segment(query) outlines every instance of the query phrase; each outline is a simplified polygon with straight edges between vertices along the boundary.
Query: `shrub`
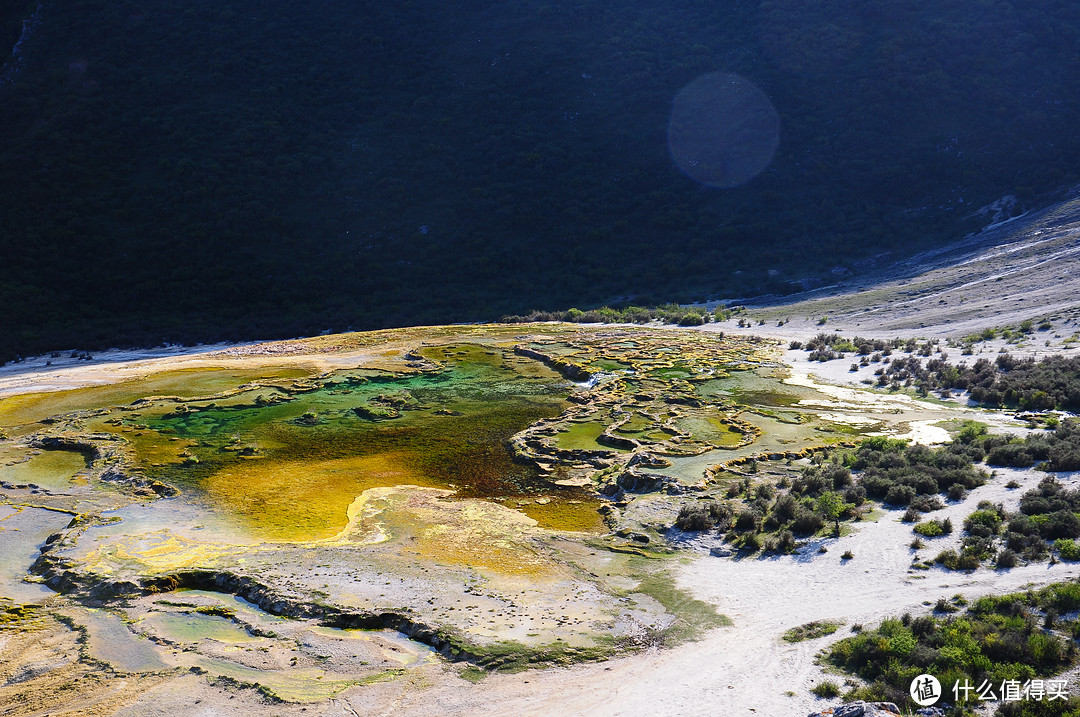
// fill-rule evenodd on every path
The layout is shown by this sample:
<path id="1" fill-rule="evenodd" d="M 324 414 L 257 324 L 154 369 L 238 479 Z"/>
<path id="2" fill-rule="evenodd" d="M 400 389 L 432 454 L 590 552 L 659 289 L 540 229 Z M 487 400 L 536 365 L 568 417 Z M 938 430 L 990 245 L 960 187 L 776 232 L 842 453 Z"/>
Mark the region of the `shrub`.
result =
<path id="1" fill-rule="evenodd" d="M 998 553 L 996 560 L 996 564 L 998 568 L 1007 569 L 1015 567 L 1018 563 L 1018 556 L 1013 550 L 1005 549 Z"/>
<path id="2" fill-rule="evenodd" d="M 773 507 L 773 514 L 784 521 L 792 520 L 796 515 L 798 504 L 795 498 L 789 494 L 784 494 L 778 497 Z"/>
<path id="3" fill-rule="evenodd" d="M 750 531 L 757 529 L 758 520 L 760 516 L 752 510 L 744 509 L 738 515 L 735 522 L 735 529 L 741 531 Z"/>
<path id="4" fill-rule="evenodd" d="M 909 504 L 909 508 L 913 509 L 920 512 L 931 512 L 943 508 L 944 506 L 940 499 L 935 495 L 917 495 Z M 936 492 L 936 483 L 933 488 Z"/>
<path id="5" fill-rule="evenodd" d="M 960 557 L 956 551 L 951 549 L 941 551 L 935 558 L 934 562 L 942 565 L 949 570 L 953 570 L 958 569 Z"/>
<path id="6" fill-rule="evenodd" d="M 962 571 L 972 571 L 978 568 L 981 563 L 979 556 L 965 551 L 961 553 L 956 565 L 955 569 Z"/>
<path id="7" fill-rule="evenodd" d="M 1061 559 L 1067 561 L 1080 561 L 1080 547 L 1073 539 L 1059 539 L 1054 542 L 1054 547 L 1057 551 Z"/>
<path id="8" fill-rule="evenodd" d="M 788 630 L 783 634 L 783 639 L 788 642 L 795 643 L 810 639 L 814 639 L 835 633 L 842 624 L 841 622 L 824 620 L 822 621 L 813 621 Z"/>
<path id="9" fill-rule="evenodd" d="M 985 527 L 989 532 L 990 535 L 995 535 L 1000 531 L 1002 520 L 998 512 L 991 510 L 983 510 L 981 509 L 974 512 L 967 517 L 964 522 L 965 530 L 970 533 L 975 532 L 975 528 L 979 526 Z"/>
<path id="10" fill-rule="evenodd" d="M 939 598 L 935 605 L 934 609 L 936 612 L 949 613 L 954 613 L 959 611 L 959 608 L 944 598 Z"/>
<path id="11" fill-rule="evenodd" d="M 755 532 L 750 532 L 745 534 L 742 540 L 742 547 L 747 550 L 754 552 L 761 549 L 763 544 L 763 540 L 759 534 Z"/>
<path id="12" fill-rule="evenodd" d="M 850 485 L 843 490 L 843 498 L 844 502 L 849 503 L 856 507 L 862 506 L 865 502 L 867 491 L 862 485 Z"/>
<path id="13" fill-rule="evenodd" d="M 907 506 L 916 495 L 916 491 L 913 487 L 906 485 L 894 485 L 888 489 L 885 495 L 884 501 L 890 505 Z"/>
<path id="14" fill-rule="evenodd" d="M 801 536 L 811 535 L 821 530 L 825 523 L 821 515 L 804 508 L 798 510 L 791 527 L 792 532 L 796 535 Z"/>
<path id="15" fill-rule="evenodd" d="M 833 698 L 838 696 L 842 693 L 840 687 L 833 682 L 828 680 L 826 680 L 812 687 L 811 692 L 819 698 Z"/>
<path id="16" fill-rule="evenodd" d="M 1055 512 L 1049 515 L 1044 523 L 1040 526 L 1039 531 L 1042 536 L 1047 539 L 1068 538 L 1075 538 L 1080 537 L 1080 520 L 1074 512 L 1064 510 Z"/>
<path id="17" fill-rule="evenodd" d="M 681 507 L 674 523 L 677 528 L 684 531 L 701 531 L 708 530 L 714 527 L 715 523 L 706 507 L 702 505 L 698 505 L 688 504 Z"/>
<path id="18" fill-rule="evenodd" d="M 945 530 L 944 523 L 938 520 L 930 520 L 918 523 L 913 527 L 913 531 L 918 534 L 930 538 L 939 537 L 945 535 L 948 531 Z"/>

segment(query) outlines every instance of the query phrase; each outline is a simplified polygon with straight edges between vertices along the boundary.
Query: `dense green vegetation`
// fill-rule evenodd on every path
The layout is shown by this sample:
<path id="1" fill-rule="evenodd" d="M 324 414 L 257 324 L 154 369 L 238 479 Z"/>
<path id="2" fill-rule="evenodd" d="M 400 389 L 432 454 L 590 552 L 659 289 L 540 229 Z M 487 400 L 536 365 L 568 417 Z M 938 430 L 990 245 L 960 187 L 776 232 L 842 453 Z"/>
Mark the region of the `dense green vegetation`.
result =
<path id="1" fill-rule="evenodd" d="M 946 493 L 951 498 L 962 497 L 966 491 L 984 483 L 987 477 L 985 472 L 975 467 L 973 461 L 982 458 L 973 456 L 968 445 L 958 441 L 936 448 L 916 444 L 908 446 L 905 441 L 880 437 L 871 437 L 863 441 L 855 452 L 846 457 L 852 468 L 861 472 L 859 483 L 868 496 L 894 506 L 913 506 L 922 511 L 931 510 L 941 506 L 927 499 L 939 493 Z"/>
<path id="2" fill-rule="evenodd" d="M 604 306 L 586 311 L 575 308 L 559 312 L 553 312 L 534 310 L 522 315 L 508 315 L 501 317 L 500 321 L 504 323 L 519 323 L 541 321 L 560 321 L 574 323 L 631 323 L 644 324 L 654 321 L 685 326 L 699 326 L 712 321 L 725 321 L 745 311 L 744 307 L 720 308 L 713 311 L 697 306 L 681 306 L 677 304 L 667 304 L 659 307 L 643 307 L 632 305 L 617 307 Z M 740 325 L 746 325 L 746 319 L 740 319 Z"/>
<path id="3" fill-rule="evenodd" d="M 999 504 L 983 501 L 964 519 L 960 550 L 946 549 L 937 554 L 933 561 L 951 570 L 974 570 L 986 561 L 992 560 L 998 569 L 1015 567 L 1021 560 L 1041 561 L 1047 558 L 1074 561 L 1080 560 L 1080 548 L 1075 541 L 1080 538 L 1080 490 L 1068 489 L 1054 477 L 1047 476 L 1036 488 L 1023 493 L 1016 512 L 1007 511 Z M 912 531 L 920 536 L 932 539 L 952 532 L 951 522 L 933 519 L 915 523 Z"/>
<path id="4" fill-rule="evenodd" d="M 791 292 L 907 254 L 993 220 L 975 210 L 1008 193 L 1019 198 L 1013 212 L 1051 200 L 1053 190 L 1080 179 L 1080 26 L 1071 0 L 916 3 L 909 0 L 739 3 L 686 0 L 664 3 L 527 2 L 268 3 L 75 0 L 42 4 L 34 34 L 0 72 L 0 305 L 0 358 L 58 348 L 311 334 L 323 330 L 489 319 L 540 309 Z M 666 129 L 674 95 L 698 76 L 717 71 L 738 73 L 766 93 L 780 117 L 780 148 L 768 169 L 744 186 L 723 191 L 702 187 L 678 171 L 667 152 Z M 32 2 L 0 2 L 0 39 L 9 48 Z"/>
<path id="5" fill-rule="evenodd" d="M 1035 434 L 1021 440 L 996 437 L 986 439 L 982 445 L 987 451 L 986 462 L 991 465 L 1023 468 L 1038 463 L 1048 471 L 1071 471 L 1080 470 L 1080 423 L 1075 418 L 1059 422 L 1051 433 Z"/>
<path id="6" fill-rule="evenodd" d="M 676 528 L 686 531 L 718 530 L 726 532 L 729 541 L 743 550 L 785 553 L 793 552 L 798 544 L 797 539 L 811 536 L 826 529 L 839 534 L 841 520 L 860 520 L 866 492 L 853 483 L 850 471 L 836 462 L 824 462 L 819 460 L 818 464 L 802 469 L 792 481 L 787 475 L 775 483 L 743 477 L 727 483 L 726 500 L 700 500 L 684 504 L 674 522 Z"/>
<path id="7" fill-rule="evenodd" d="M 953 702 L 952 684 L 966 680 L 977 687 L 984 679 L 999 687 L 1005 679 L 1023 681 L 1058 674 L 1074 662 L 1077 656 L 1075 638 L 1080 632 L 1080 621 L 1059 617 L 1080 608 L 1080 583 L 1056 583 L 1040 590 L 980 598 L 962 614 L 943 615 L 957 608 L 941 600 L 939 614 L 885 620 L 876 628 L 839 641 L 829 649 L 827 661 L 864 679 L 870 685 L 853 690 L 846 698 L 888 700 L 910 709 L 915 707 L 907 692 L 916 675 L 929 672 L 939 679 L 946 694 L 944 702 Z M 1033 700 L 1031 706 L 1023 708 L 1010 706 L 1000 714 L 1011 715 L 1070 714 L 1079 707 L 1077 701 L 1054 700 L 1048 713 Z M 974 693 L 965 700 L 961 692 L 961 707 L 972 708 L 980 704 Z"/>

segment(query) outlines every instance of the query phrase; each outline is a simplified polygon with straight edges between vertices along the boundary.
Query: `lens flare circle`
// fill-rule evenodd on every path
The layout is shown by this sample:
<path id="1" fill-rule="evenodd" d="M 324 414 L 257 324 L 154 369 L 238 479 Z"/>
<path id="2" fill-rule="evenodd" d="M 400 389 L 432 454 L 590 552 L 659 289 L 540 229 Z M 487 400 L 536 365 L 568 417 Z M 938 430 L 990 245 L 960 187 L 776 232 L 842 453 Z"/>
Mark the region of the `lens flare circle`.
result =
<path id="1" fill-rule="evenodd" d="M 780 121 L 775 109 L 766 95 L 751 82 L 735 74 L 723 73 L 708 73 L 693 80 L 676 95 L 668 127 L 668 146 L 672 158 L 683 172 L 696 181 L 712 187 L 729 188 L 744 184 L 762 172 L 771 162 L 779 143 Z"/>

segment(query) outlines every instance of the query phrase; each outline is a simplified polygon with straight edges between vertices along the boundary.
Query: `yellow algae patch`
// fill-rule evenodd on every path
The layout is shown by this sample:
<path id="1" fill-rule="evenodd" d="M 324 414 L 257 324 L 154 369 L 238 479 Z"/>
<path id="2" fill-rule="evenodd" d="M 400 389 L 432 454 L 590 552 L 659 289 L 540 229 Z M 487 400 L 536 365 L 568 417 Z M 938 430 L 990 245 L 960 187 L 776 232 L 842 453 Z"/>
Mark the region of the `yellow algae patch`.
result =
<path id="1" fill-rule="evenodd" d="M 110 433 L 124 439 L 133 449 L 132 457 L 139 467 L 145 468 L 156 465 L 181 464 L 188 456 L 187 450 L 195 445 L 196 441 L 171 437 L 147 428 L 139 428 L 123 424 L 118 425 L 112 422 L 114 418 L 108 414 L 86 420 L 86 431 L 96 433 Z M 172 408 L 156 406 L 149 409 L 141 411 L 139 420 L 155 417 L 154 413 L 163 414 Z"/>
<path id="2" fill-rule="evenodd" d="M 231 678 L 242 684 L 261 687 L 271 695 L 285 702 L 302 704 L 324 701 L 354 685 L 391 679 L 397 675 L 390 671 L 358 679 L 315 668 L 291 668 L 287 670 L 265 670 L 248 667 L 217 658 L 198 655 L 191 659 L 182 659 L 178 662 L 199 667 L 214 676 Z"/>
<path id="3" fill-rule="evenodd" d="M 442 491 L 413 490 L 408 493 L 406 500 L 393 502 L 391 515 L 384 511 L 382 518 L 395 534 L 408 534 L 410 539 L 401 543 L 401 553 L 415 555 L 426 561 L 484 569 L 503 574 L 525 574 L 535 576 L 549 576 L 561 571 L 560 567 L 538 550 L 532 539 L 540 535 L 534 520 L 519 512 L 493 503 L 469 500 L 444 500 Z"/>
<path id="4" fill-rule="evenodd" d="M 237 516 L 254 535 L 266 540 L 298 542 L 321 540 L 335 537 L 349 522 L 349 507 L 360 494 L 372 488 L 406 484 L 433 487 L 433 483 L 414 467 L 419 462 L 407 452 L 388 452 L 370 456 L 359 456 L 312 462 L 286 462 L 252 461 L 229 466 L 207 477 L 201 488 L 213 502 Z"/>
<path id="5" fill-rule="evenodd" d="M 536 521 L 520 512 L 497 504 L 479 500 L 452 499 L 452 491 L 408 486 L 368 490 L 354 506 L 354 520 L 337 540 L 361 539 L 382 536 L 380 540 L 396 556 L 411 560 L 477 568 L 504 574 L 554 577 L 564 569 L 543 552 L 536 540 L 546 533 L 536 526 Z"/>
<path id="6" fill-rule="evenodd" d="M 519 507 L 518 510 L 534 520 L 544 529 L 569 532 L 598 533 L 606 532 L 606 525 L 598 510 L 601 501 L 594 499 L 572 501 L 554 500 L 545 503 L 531 502 Z"/>
<path id="7" fill-rule="evenodd" d="M 347 509 L 348 524 L 340 533 L 322 542 L 328 545 L 372 545 L 388 541 L 391 537 L 385 526 L 379 519 L 381 515 L 391 504 L 389 493 L 392 489 L 369 489 L 356 498 Z"/>
<path id="8" fill-rule="evenodd" d="M 119 568 L 136 570 L 141 573 L 158 573 L 210 565 L 223 556 L 235 554 L 238 546 L 200 542 L 178 535 L 166 529 L 153 532 L 109 539 L 105 545 L 90 551 L 82 562 L 89 571 L 101 574 L 112 574 Z"/>

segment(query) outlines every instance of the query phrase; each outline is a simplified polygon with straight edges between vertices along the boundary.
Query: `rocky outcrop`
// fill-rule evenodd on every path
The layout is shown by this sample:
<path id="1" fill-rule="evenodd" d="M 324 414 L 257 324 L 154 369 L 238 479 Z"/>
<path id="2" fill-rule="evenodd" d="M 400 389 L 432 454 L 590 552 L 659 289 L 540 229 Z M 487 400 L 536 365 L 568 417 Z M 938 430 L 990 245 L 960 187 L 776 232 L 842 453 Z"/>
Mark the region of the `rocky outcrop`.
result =
<path id="1" fill-rule="evenodd" d="M 665 492 L 671 495 L 678 495 L 688 491 L 700 490 L 700 487 L 686 485 L 674 477 L 658 473 L 643 473 L 633 470 L 625 470 L 614 481 L 603 486 L 600 493 L 611 498 L 624 492 L 637 493 Z"/>
<path id="2" fill-rule="evenodd" d="M 819 712 L 812 713 L 807 717 L 896 717 L 901 714 L 899 709 L 895 703 L 887 702 L 877 702 L 869 703 L 861 701 L 857 701 L 826 709 Z"/>
<path id="3" fill-rule="evenodd" d="M 641 453 L 636 453 L 626 464 L 628 468 L 639 465 L 648 468 L 666 468 L 672 465 L 671 461 L 665 458 L 648 453 L 643 452 Z"/>
<path id="4" fill-rule="evenodd" d="M 88 437 L 46 436 L 36 438 L 31 441 L 31 446 L 44 450 L 62 450 L 82 453 L 91 461 L 102 460 L 108 453 L 101 445 L 102 441 L 117 443 L 115 437 L 96 434 Z"/>
<path id="5" fill-rule="evenodd" d="M 103 471 L 98 478 L 103 482 L 112 483 L 130 488 L 137 495 L 147 496 L 154 495 L 162 497 L 170 497 L 178 495 L 180 491 L 173 486 L 144 476 L 126 473 L 117 467 L 110 467 Z"/>

